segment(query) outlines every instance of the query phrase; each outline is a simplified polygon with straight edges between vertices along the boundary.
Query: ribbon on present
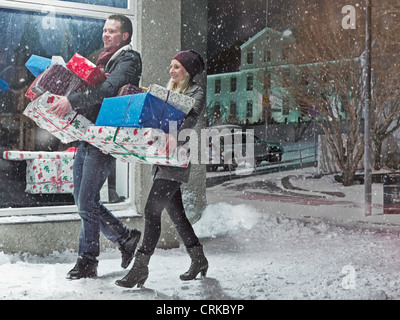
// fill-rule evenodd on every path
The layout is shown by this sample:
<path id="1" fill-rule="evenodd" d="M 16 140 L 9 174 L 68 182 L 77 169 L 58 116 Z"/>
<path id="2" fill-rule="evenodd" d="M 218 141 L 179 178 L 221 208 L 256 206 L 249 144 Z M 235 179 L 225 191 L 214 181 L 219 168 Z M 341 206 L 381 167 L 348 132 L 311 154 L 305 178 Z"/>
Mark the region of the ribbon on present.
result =
<path id="1" fill-rule="evenodd" d="M 63 184 L 73 184 L 73 182 L 71 181 L 62 181 L 62 179 L 58 180 L 54 177 L 52 177 L 50 181 L 41 181 L 37 182 L 29 181 L 26 182 L 27 185 L 39 185 L 52 183 L 56 189 L 57 194 L 58 193 L 61 193 L 61 188 Z M 53 181 L 54 179 L 54 183 Z"/>
<path id="2" fill-rule="evenodd" d="M 110 152 L 111 155 L 129 156 L 133 156 L 137 158 L 142 161 L 147 162 L 146 159 L 147 158 L 151 158 L 158 159 L 162 158 L 164 160 L 169 160 L 173 159 L 173 156 L 162 157 L 156 156 L 146 156 L 137 154 L 127 149 L 122 145 L 116 142 L 116 140 L 120 127 L 118 127 L 114 133 L 113 142 L 114 143 L 121 148 L 126 151 L 126 153 Z"/>
<path id="3" fill-rule="evenodd" d="M 62 177 L 61 173 L 60 173 L 57 178 L 55 176 L 51 177 L 51 181 L 54 187 L 56 188 L 58 194 L 59 193 L 61 192 L 61 187 L 63 183 L 62 178 Z"/>
<path id="4" fill-rule="evenodd" d="M 34 188 L 36 185 L 51 184 L 52 184 L 56 190 L 56 193 L 61 193 L 63 184 L 72 184 L 73 187 L 73 182 L 71 181 L 64 181 L 63 182 L 61 168 L 62 170 L 62 160 L 60 159 L 56 159 L 53 161 L 53 158 L 52 161 L 53 162 L 55 162 L 56 168 L 56 176 L 51 176 L 50 180 L 44 181 L 40 181 L 34 182 L 36 181 L 26 181 L 27 185 L 34 185 Z"/>

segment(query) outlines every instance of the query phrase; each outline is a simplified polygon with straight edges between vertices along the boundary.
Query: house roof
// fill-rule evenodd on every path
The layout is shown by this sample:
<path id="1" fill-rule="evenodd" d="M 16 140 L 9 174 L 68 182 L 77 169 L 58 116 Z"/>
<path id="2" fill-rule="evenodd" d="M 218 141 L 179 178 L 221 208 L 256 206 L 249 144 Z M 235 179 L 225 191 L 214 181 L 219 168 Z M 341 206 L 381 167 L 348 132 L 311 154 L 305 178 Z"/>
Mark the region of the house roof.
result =
<path id="1" fill-rule="evenodd" d="M 282 35 L 282 33 L 274 29 L 273 29 L 266 27 L 254 36 L 248 40 L 243 44 L 240 47 L 241 50 L 249 45 L 254 41 L 258 39 L 258 38 L 262 36 L 266 33 L 272 34 L 270 33 L 272 33 L 281 37 Z"/>

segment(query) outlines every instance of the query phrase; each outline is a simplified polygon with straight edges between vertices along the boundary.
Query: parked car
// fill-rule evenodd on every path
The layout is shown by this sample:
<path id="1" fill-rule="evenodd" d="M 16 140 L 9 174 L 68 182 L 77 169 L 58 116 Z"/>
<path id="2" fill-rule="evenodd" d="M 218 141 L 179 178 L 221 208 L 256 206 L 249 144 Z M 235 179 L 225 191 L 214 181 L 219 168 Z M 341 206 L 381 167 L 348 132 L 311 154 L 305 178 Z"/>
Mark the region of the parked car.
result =
<path id="1" fill-rule="evenodd" d="M 210 134 L 209 143 L 209 163 L 206 165 L 207 171 L 215 171 L 218 167 L 222 166 L 225 170 L 234 169 L 244 161 L 243 156 L 251 159 L 252 164 L 258 165 L 263 161 L 267 161 L 271 163 L 281 162 L 284 150 L 282 146 L 279 142 L 265 140 L 257 136 L 250 131 L 243 131 L 240 126 L 230 125 L 222 125 L 208 128 L 208 130 L 214 133 Z M 249 148 L 246 144 L 251 142 L 253 143 L 254 153 L 253 155 L 247 155 L 246 152 Z M 240 151 L 242 152 L 238 155 L 234 153 Z M 215 139 L 219 139 L 219 147 L 218 144 L 218 140 Z"/>

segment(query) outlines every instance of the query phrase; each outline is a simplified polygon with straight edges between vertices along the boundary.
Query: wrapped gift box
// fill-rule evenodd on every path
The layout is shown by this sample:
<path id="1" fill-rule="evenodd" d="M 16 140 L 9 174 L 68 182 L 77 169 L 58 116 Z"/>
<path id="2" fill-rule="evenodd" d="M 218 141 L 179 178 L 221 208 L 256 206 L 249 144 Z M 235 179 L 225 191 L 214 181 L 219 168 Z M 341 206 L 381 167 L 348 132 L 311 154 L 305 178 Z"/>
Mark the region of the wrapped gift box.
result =
<path id="1" fill-rule="evenodd" d="M 149 93 L 168 103 L 170 105 L 186 114 L 188 114 L 193 107 L 195 103 L 195 99 L 191 97 L 169 90 L 161 86 L 155 84 L 151 84 L 148 89 L 148 93 Z"/>
<path id="2" fill-rule="evenodd" d="M 61 152 L 55 152 L 33 151 L 3 151 L 3 158 L 7 160 L 15 160 L 17 161 L 39 159 L 37 160 L 46 159 L 46 160 L 51 159 L 66 160 L 71 159 L 75 156 L 76 148 L 69 148 L 65 151 Z"/>
<path id="3" fill-rule="evenodd" d="M 104 99 L 98 116 L 96 122 L 96 126 L 132 127 L 138 127 L 155 128 L 160 129 L 169 134 L 169 122 L 173 121 L 177 122 L 177 128 L 179 128 L 183 121 L 185 116 L 185 113 L 171 106 L 167 103 L 149 93 L 143 93 L 141 94 L 129 95 Z"/>
<path id="4" fill-rule="evenodd" d="M 73 193 L 73 186 L 73 159 L 37 159 L 35 160 L 27 160 L 26 187 L 25 192 L 34 194 L 47 193 L 45 194 L 62 193 Z"/>
<path id="5" fill-rule="evenodd" d="M 4 80 L 0 78 L 0 92 L 5 92 L 9 89 L 9 85 L 8 82 L 7 82 Z"/>
<path id="6" fill-rule="evenodd" d="M 64 152 L 50 152 L 14 151 L 5 151 L 3 154 L 3 158 L 9 160 L 24 161 L 25 159 L 27 163 L 26 178 L 26 188 L 25 192 L 35 194 L 46 194 L 69 193 L 73 193 L 73 167 L 75 148 L 70 148 Z"/>
<path id="7" fill-rule="evenodd" d="M 143 93 L 143 89 L 137 87 L 131 84 L 127 84 L 129 85 L 123 85 L 125 86 L 121 87 L 118 93 L 118 96 L 132 95 L 135 94 Z"/>
<path id="8" fill-rule="evenodd" d="M 37 99 L 28 104 L 27 108 L 24 110 L 23 114 L 35 121 L 35 122 L 40 128 L 45 129 L 54 135 L 64 143 L 69 143 L 78 140 L 83 140 L 84 137 L 89 126 L 94 124 L 81 115 L 74 111 L 70 111 L 65 117 L 61 119 L 51 113 L 47 112 L 49 107 L 58 101 L 58 98 L 54 95 L 48 92 L 45 93 Z"/>
<path id="9" fill-rule="evenodd" d="M 25 65 L 28 70 L 36 77 L 37 77 L 51 65 L 51 59 L 42 57 L 36 55 L 32 55 L 28 60 Z"/>
<path id="10" fill-rule="evenodd" d="M 29 151 L 7 151 L 3 152 L 3 158 L 8 160 L 21 161 L 27 161 L 26 180 L 26 187 L 25 192 L 29 193 L 38 194 L 73 193 L 73 166 L 76 150 L 76 148 L 69 148 L 65 151 L 59 152 Z M 106 181 L 100 191 L 101 201 L 105 202 L 108 201 L 108 181 Z"/>
<path id="11" fill-rule="evenodd" d="M 92 126 L 88 128 L 88 130 L 84 140 L 109 153 L 130 153 L 141 154 L 147 156 L 156 156 L 165 144 L 165 139 L 161 130 L 149 128 L 121 128 L 101 126 Z"/>
<path id="12" fill-rule="evenodd" d="M 93 63 L 84 57 L 76 53 L 66 65 L 66 67 L 74 73 L 85 82 L 90 85 L 96 85 L 106 80 L 106 77 L 102 69 L 98 67 Z"/>
<path id="13" fill-rule="evenodd" d="M 47 92 L 58 95 L 65 96 L 75 92 L 82 91 L 88 88 L 87 84 L 73 73 L 62 65 L 58 64 L 54 64 L 49 67 L 35 79 L 25 95 L 27 97 L 33 100 L 39 96 Z"/>
<path id="14" fill-rule="evenodd" d="M 183 167 L 187 167 L 189 162 L 189 158 L 186 154 L 186 152 L 179 155 L 175 154 L 170 157 L 159 156 L 158 153 L 163 147 L 166 141 L 161 130 L 149 128 L 120 128 L 101 126 L 90 126 L 88 130 L 85 141 L 95 146 L 101 150 L 105 151 L 122 161 L 127 162 L 134 162 L 165 165 Z"/>

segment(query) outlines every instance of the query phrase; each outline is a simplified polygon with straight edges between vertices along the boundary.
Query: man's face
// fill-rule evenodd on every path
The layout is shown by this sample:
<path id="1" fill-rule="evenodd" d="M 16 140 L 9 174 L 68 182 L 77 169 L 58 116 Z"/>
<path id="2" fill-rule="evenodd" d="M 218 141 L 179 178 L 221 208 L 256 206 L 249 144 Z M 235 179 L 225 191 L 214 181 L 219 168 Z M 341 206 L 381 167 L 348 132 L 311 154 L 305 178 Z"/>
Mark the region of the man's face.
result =
<path id="1" fill-rule="evenodd" d="M 104 44 L 104 48 L 107 49 L 111 49 L 118 46 L 128 39 L 129 35 L 128 32 L 122 33 L 121 32 L 121 22 L 116 20 L 107 20 L 104 26 L 103 31 L 103 36 L 102 36 Z"/>

